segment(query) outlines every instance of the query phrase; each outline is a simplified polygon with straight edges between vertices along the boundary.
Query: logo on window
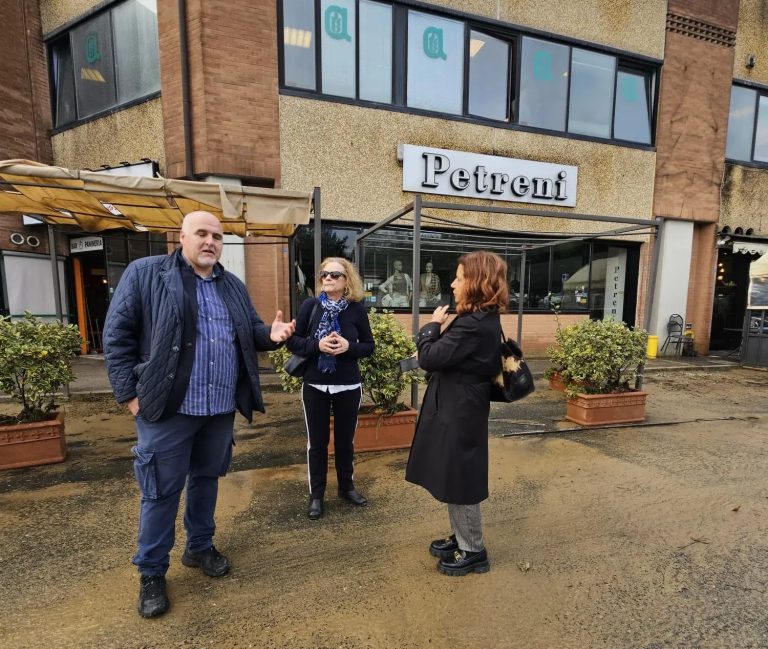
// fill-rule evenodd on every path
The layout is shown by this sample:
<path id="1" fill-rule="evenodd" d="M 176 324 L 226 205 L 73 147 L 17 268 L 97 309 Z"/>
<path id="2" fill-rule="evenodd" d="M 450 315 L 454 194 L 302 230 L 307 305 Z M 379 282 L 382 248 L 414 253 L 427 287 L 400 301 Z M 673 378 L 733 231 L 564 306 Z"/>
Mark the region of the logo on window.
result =
<path id="1" fill-rule="evenodd" d="M 551 81 L 553 78 L 553 63 L 551 54 L 549 52 L 542 50 L 534 52 L 533 63 L 533 67 L 534 79 L 542 81 Z"/>
<path id="2" fill-rule="evenodd" d="M 325 12 L 325 29 L 328 36 L 336 40 L 342 40 L 351 41 L 351 37 L 348 31 L 348 13 L 347 9 L 336 5 L 330 5 Z"/>
<path id="3" fill-rule="evenodd" d="M 444 45 L 443 30 L 435 27 L 428 27 L 423 34 L 423 46 L 424 52 L 428 58 L 447 60 L 447 56 L 444 50 Z"/>
<path id="4" fill-rule="evenodd" d="M 101 59 L 99 48 L 98 36 L 94 31 L 93 33 L 88 34 L 85 40 L 85 57 L 88 64 L 93 64 Z"/>

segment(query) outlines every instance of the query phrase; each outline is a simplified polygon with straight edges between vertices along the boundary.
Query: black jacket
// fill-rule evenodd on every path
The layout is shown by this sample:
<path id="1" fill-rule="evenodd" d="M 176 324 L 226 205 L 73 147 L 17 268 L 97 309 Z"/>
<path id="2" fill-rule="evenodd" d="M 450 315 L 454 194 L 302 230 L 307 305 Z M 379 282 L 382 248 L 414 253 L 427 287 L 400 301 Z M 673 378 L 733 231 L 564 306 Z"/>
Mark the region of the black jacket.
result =
<path id="1" fill-rule="evenodd" d="M 137 260 L 128 265 L 111 300 L 104 327 L 104 345 L 107 370 L 116 400 L 122 404 L 138 396 L 141 416 L 148 421 L 156 421 L 175 412 L 167 412 L 168 401 L 176 395 L 186 393 L 191 369 L 190 357 L 194 358 L 196 327 L 189 327 L 189 315 L 197 313 L 196 306 L 185 300 L 183 263 L 179 249 L 170 255 L 148 257 Z M 244 285 L 237 277 L 218 266 L 222 274 L 217 285 L 234 325 L 239 356 L 239 372 L 235 395 L 237 408 L 250 422 L 253 410 L 264 411 L 260 389 L 257 351 L 275 350 L 277 346 L 269 339 L 270 329 L 259 317 L 253 307 Z M 195 290 L 186 293 L 194 296 Z"/>
<path id="2" fill-rule="evenodd" d="M 291 352 L 309 357 L 308 367 L 303 380 L 308 384 L 333 385 L 350 385 L 361 383 L 361 375 L 357 359 L 371 356 L 374 352 L 374 343 L 367 312 L 361 302 L 350 302 L 347 308 L 339 314 L 340 335 L 349 341 L 349 349 L 343 354 L 336 356 L 337 365 L 335 373 L 323 373 L 318 369 L 317 360 L 321 354 L 318 340 L 314 337 L 320 323 L 323 313 L 322 305 L 318 305 L 311 323 L 309 321 L 314 305 L 318 303 L 317 299 L 308 299 L 303 302 L 298 313 L 295 333 L 285 344 Z"/>
<path id="3" fill-rule="evenodd" d="M 439 323 L 429 323 L 420 330 L 417 340 L 419 366 L 431 373 L 419 415 L 406 471 L 406 480 L 424 487 L 439 501 L 452 504 L 477 504 L 488 497 L 488 420 L 490 404 L 490 380 L 501 370 L 501 331 L 498 311 L 478 312 L 458 316 L 441 335 Z"/>

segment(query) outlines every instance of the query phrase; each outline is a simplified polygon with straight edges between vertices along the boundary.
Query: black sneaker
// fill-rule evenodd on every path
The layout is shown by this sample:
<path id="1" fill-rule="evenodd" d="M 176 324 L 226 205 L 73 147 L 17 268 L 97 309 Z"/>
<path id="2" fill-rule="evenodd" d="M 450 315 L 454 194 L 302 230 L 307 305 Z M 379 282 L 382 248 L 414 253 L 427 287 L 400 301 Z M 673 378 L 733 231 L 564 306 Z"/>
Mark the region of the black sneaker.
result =
<path id="1" fill-rule="evenodd" d="M 211 577 L 219 577 L 229 573 L 230 567 L 227 558 L 217 551 L 213 545 L 204 551 L 194 553 L 186 549 L 181 560 L 182 564 L 188 567 L 197 567 L 201 568 L 204 574 Z"/>
<path id="2" fill-rule="evenodd" d="M 451 535 L 448 537 L 432 541 L 429 547 L 430 554 L 441 559 L 447 559 L 451 558 L 456 550 L 458 550 L 458 544 L 455 535 Z"/>
<path id="3" fill-rule="evenodd" d="M 140 575 L 140 589 L 138 605 L 138 611 L 141 616 L 145 618 L 150 618 L 164 614 L 169 609 L 169 601 L 166 590 L 166 581 L 163 575 L 154 576 Z"/>
<path id="4" fill-rule="evenodd" d="M 470 572 L 485 573 L 490 570 L 490 565 L 487 555 L 487 551 L 484 549 L 478 552 L 471 552 L 456 549 L 451 558 L 445 559 L 441 559 L 438 564 L 438 570 L 443 574 L 451 576 L 464 576 Z"/>

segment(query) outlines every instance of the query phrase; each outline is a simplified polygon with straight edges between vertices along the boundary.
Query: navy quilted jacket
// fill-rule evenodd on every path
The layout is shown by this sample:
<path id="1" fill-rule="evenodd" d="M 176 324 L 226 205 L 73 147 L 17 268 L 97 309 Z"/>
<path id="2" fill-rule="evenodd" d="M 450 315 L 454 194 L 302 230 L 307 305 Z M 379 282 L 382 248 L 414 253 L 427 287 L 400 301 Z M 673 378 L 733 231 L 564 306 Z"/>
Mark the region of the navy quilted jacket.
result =
<path id="1" fill-rule="evenodd" d="M 148 257 L 137 260 L 128 265 L 111 300 L 104 327 L 103 335 L 106 366 L 116 400 L 122 404 L 138 396 L 141 416 L 149 421 L 156 421 L 162 417 L 175 380 L 181 354 L 184 311 L 184 294 L 179 250 L 169 255 Z M 237 409 L 251 422 L 253 409 L 264 412 L 259 381 L 257 351 L 274 350 L 277 346 L 269 338 L 270 329 L 258 316 L 251 303 L 245 287 L 237 277 L 220 267 L 223 276 L 217 281 L 221 296 L 228 309 L 235 328 L 240 364 L 236 395 Z"/>

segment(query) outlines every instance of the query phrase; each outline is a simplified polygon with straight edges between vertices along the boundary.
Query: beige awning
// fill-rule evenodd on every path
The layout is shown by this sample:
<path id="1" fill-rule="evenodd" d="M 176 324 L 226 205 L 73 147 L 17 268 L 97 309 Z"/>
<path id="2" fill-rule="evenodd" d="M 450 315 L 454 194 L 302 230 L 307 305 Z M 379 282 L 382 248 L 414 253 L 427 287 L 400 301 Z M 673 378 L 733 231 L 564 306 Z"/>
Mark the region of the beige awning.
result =
<path id="1" fill-rule="evenodd" d="M 171 231 L 179 229 L 184 215 L 195 210 L 204 210 L 212 213 L 221 221 L 225 232 L 245 236 L 246 232 L 255 235 L 287 236 L 293 234 L 295 226 L 309 223 L 312 194 L 284 190 L 224 185 L 216 183 L 117 175 L 110 173 L 66 169 L 23 160 L 0 161 L 0 211 L 40 216 L 48 223 L 75 225 L 86 231 L 95 232 L 118 228 L 126 228 L 139 231 Z"/>

